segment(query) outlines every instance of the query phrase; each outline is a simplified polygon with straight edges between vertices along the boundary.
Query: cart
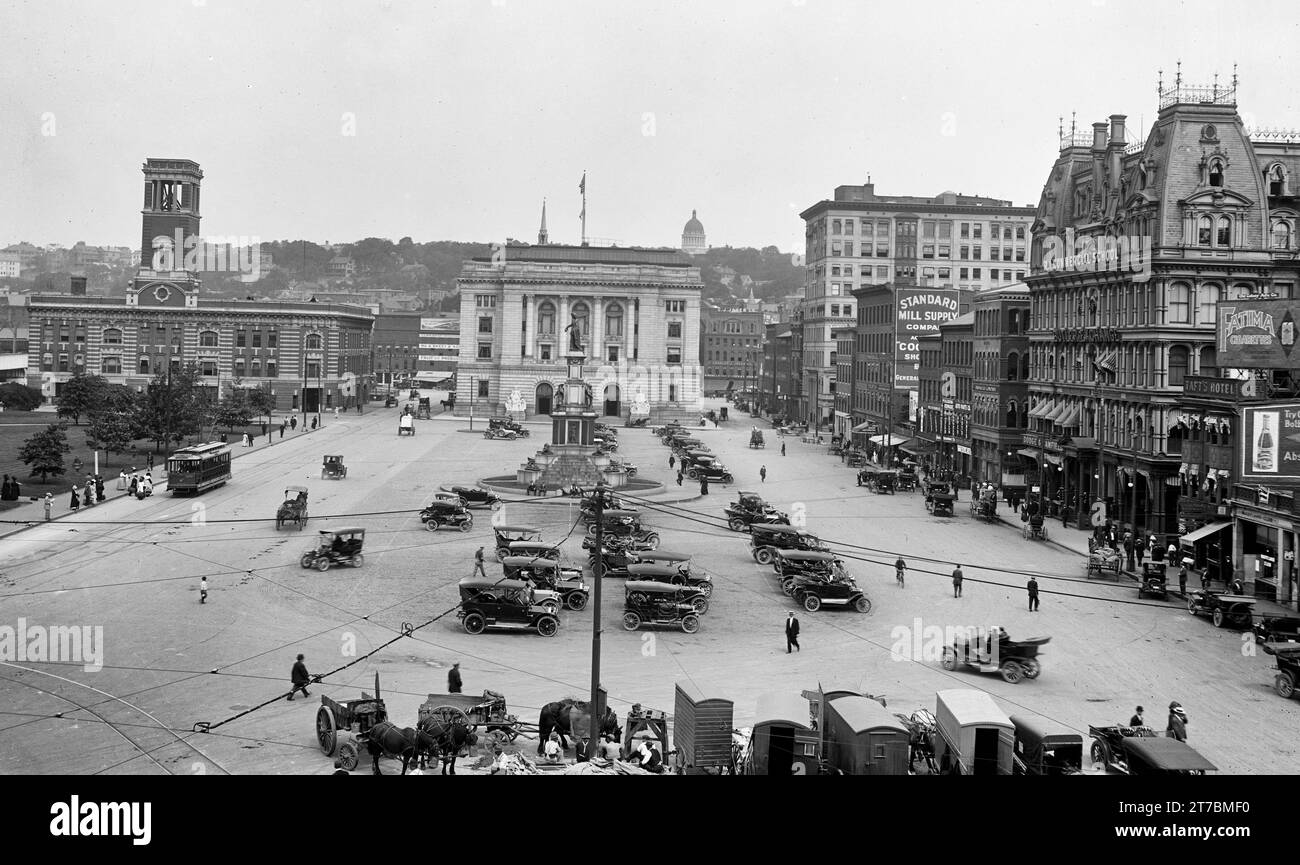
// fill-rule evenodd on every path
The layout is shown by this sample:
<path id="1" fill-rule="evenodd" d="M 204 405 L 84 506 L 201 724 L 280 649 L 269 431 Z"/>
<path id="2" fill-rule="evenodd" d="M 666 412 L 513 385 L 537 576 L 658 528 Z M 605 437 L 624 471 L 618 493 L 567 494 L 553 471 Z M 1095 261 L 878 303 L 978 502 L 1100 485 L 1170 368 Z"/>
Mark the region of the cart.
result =
<path id="1" fill-rule="evenodd" d="M 421 397 L 418 402 L 417 417 L 424 419 L 431 419 L 431 398 L 427 397 Z"/>
<path id="2" fill-rule="evenodd" d="M 763 434 L 761 430 L 754 428 L 751 433 L 749 444 L 749 447 L 753 449 L 765 448 L 765 443 Z"/>
<path id="3" fill-rule="evenodd" d="M 1101 547 L 1092 551 L 1089 555 L 1087 566 L 1087 577 L 1091 579 L 1094 575 L 1099 578 L 1106 577 L 1108 573 L 1119 579 L 1121 557 L 1119 552 L 1108 547 Z"/>
<path id="4" fill-rule="evenodd" d="M 410 414 L 404 413 L 401 417 L 399 421 L 398 433 L 399 437 L 403 435 L 414 435 L 414 417 Z"/>
<path id="5" fill-rule="evenodd" d="M 337 756 L 340 767 L 350 771 L 357 768 L 360 755 L 365 748 L 369 732 L 375 725 L 387 720 L 388 716 L 384 702 L 379 694 L 378 677 L 376 673 L 376 695 L 373 697 L 363 692 L 360 699 L 339 702 L 326 695 L 321 695 L 321 705 L 316 716 L 316 732 L 319 745 L 327 757 Z"/>
<path id="6" fill-rule="evenodd" d="M 536 732 L 536 727 L 520 720 L 514 715 L 509 713 L 505 695 L 486 689 L 481 696 L 470 694 L 429 694 L 427 700 L 418 708 L 418 720 L 422 723 L 432 717 L 447 724 L 460 723 L 472 729 L 486 728 L 486 744 L 489 750 L 494 745 L 502 745 L 514 741 L 521 733 Z"/>
<path id="7" fill-rule="evenodd" d="M 290 486 L 286 488 L 284 500 L 277 510 L 276 519 L 276 528 L 277 532 L 284 524 L 291 522 L 300 530 L 304 528 L 308 518 L 308 489 L 300 486 Z"/>
<path id="8" fill-rule="evenodd" d="M 1048 530 L 1043 516 L 1040 512 L 1028 516 L 1022 527 L 1022 535 L 1025 540 L 1048 540 Z"/>

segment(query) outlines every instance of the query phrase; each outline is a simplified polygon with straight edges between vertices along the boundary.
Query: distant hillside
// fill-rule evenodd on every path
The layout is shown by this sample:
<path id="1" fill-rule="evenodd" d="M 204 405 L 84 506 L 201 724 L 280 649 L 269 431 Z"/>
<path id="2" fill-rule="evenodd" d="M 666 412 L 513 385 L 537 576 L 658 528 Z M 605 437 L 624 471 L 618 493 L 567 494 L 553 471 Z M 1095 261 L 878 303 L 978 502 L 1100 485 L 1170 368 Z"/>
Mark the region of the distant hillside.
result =
<path id="1" fill-rule="evenodd" d="M 795 265 L 790 254 L 781 252 L 774 245 L 760 249 L 751 248 L 715 247 L 696 257 L 705 286 L 704 297 L 708 300 L 723 304 L 732 299 L 743 299 L 749 296 L 751 287 L 754 296 L 761 300 L 774 302 L 787 295 L 802 292 L 805 268 L 801 265 Z"/>

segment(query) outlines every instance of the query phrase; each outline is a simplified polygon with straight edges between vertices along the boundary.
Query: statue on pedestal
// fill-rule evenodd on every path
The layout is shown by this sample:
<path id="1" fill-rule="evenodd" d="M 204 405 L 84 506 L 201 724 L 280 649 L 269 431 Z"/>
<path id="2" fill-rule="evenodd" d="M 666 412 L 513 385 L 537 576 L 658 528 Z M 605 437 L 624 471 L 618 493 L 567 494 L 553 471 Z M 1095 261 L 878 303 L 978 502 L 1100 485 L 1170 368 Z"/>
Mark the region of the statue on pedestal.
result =
<path id="1" fill-rule="evenodd" d="M 569 335 L 569 349 L 570 353 L 579 353 L 584 352 L 584 348 L 581 342 L 581 319 L 575 315 L 571 315 L 571 323 L 564 329 Z"/>

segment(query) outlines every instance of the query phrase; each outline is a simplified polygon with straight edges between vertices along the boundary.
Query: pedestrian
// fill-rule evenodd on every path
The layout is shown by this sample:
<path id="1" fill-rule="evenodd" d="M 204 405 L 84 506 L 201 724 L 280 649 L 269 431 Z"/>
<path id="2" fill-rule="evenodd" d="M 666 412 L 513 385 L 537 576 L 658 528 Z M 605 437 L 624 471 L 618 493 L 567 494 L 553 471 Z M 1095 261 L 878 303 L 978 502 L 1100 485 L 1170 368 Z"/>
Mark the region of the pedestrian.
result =
<path id="1" fill-rule="evenodd" d="M 788 611 L 788 616 L 785 625 L 785 631 L 787 643 L 787 654 L 791 653 L 791 647 L 795 650 L 802 651 L 798 639 L 800 631 L 800 624 L 793 611 Z"/>
<path id="2" fill-rule="evenodd" d="M 1181 565 L 1179 572 L 1179 587 L 1180 595 L 1186 597 L 1186 588 L 1188 576 L 1188 571 L 1186 565 Z"/>
<path id="3" fill-rule="evenodd" d="M 907 567 L 905 562 L 900 556 L 896 561 L 895 565 L 896 573 L 896 580 L 900 587 L 905 587 L 905 574 Z"/>
<path id="4" fill-rule="evenodd" d="M 106 500 L 104 481 L 102 475 L 97 475 L 95 479 L 95 489 L 97 502 L 102 502 Z"/>
<path id="5" fill-rule="evenodd" d="M 125 491 L 128 481 L 127 474 L 124 468 L 120 473 L 117 486 L 117 491 Z"/>
<path id="6" fill-rule="evenodd" d="M 311 677 L 305 665 L 304 660 L 305 656 L 298 653 L 296 661 L 291 670 L 291 678 L 292 688 L 287 700 L 292 701 L 296 692 L 301 690 L 304 696 L 310 697 L 310 693 L 306 689 L 307 685 L 311 683 Z"/>
<path id="7" fill-rule="evenodd" d="M 767 472 L 765 464 L 760 469 L 760 477 L 761 483 L 765 483 L 766 476 Z"/>
<path id="8" fill-rule="evenodd" d="M 487 578 L 484 567 L 484 546 L 481 545 L 477 550 L 475 554 L 475 568 L 474 575 L 481 576 L 485 579 Z"/>
<path id="9" fill-rule="evenodd" d="M 675 464 L 675 454 L 670 453 L 668 460 L 668 465 L 669 463 L 670 470 L 674 468 Z"/>
<path id="10" fill-rule="evenodd" d="M 1131 532 L 1125 532 L 1123 540 L 1123 546 L 1125 553 L 1127 570 L 1131 571 L 1135 571 L 1135 552 L 1133 538 Z"/>
<path id="11" fill-rule="evenodd" d="M 449 693 L 462 693 L 462 681 L 459 669 L 459 662 L 453 664 L 452 668 L 448 671 L 448 689 Z"/>
<path id="12" fill-rule="evenodd" d="M 319 416 L 312 418 L 311 425 L 311 429 L 313 430 L 317 429 L 319 421 Z"/>
<path id="13" fill-rule="evenodd" d="M 289 426 L 292 431 L 296 431 L 298 420 L 296 413 L 294 416 L 290 418 Z"/>
<path id="14" fill-rule="evenodd" d="M 279 434 L 281 439 L 283 439 L 286 429 L 286 424 L 283 420 L 279 427 Z"/>
<path id="15" fill-rule="evenodd" d="M 1136 557 L 1137 569 L 1141 569 L 1147 548 L 1145 537 L 1140 532 L 1136 538 L 1134 544 L 1135 553 Z"/>
<path id="16" fill-rule="evenodd" d="M 680 488 L 683 484 L 683 479 L 684 475 L 683 471 L 679 468 L 676 478 L 676 483 Z"/>
<path id="17" fill-rule="evenodd" d="M 1172 564 L 1176 562 L 1178 555 L 1178 547 L 1171 541 L 1166 550 L 1166 558 L 1169 563 Z"/>
<path id="18" fill-rule="evenodd" d="M 53 497 L 52 493 L 47 492 L 43 501 L 44 509 L 45 521 L 51 521 L 52 517 Z"/>
<path id="19" fill-rule="evenodd" d="M 784 457 L 786 454 L 786 443 L 782 439 L 781 448 L 781 455 Z"/>
<path id="20" fill-rule="evenodd" d="M 269 444 L 271 443 L 273 434 L 273 430 L 269 429 L 265 429 L 265 434 L 267 438 Z"/>
<path id="21" fill-rule="evenodd" d="M 11 488 L 9 476 L 6 473 L 3 477 L 3 483 L 0 487 L 0 500 L 5 501 L 10 500 Z"/>
<path id="22" fill-rule="evenodd" d="M 1038 611 L 1039 607 L 1039 587 L 1035 578 L 1031 576 L 1027 584 L 1028 599 L 1029 611 Z"/>
<path id="23" fill-rule="evenodd" d="M 708 495 L 708 480 L 706 476 L 702 475 L 700 477 L 700 495 Z"/>
<path id="24" fill-rule="evenodd" d="M 952 573 L 952 580 L 954 592 L 954 599 L 962 596 L 962 585 L 964 577 L 960 563 L 959 563 Z"/>
<path id="25" fill-rule="evenodd" d="M 206 576 L 202 576 L 200 582 L 200 603 L 205 605 L 208 594 L 208 584 Z"/>
<path id="26" fill-rule="evenodd" d="M 150 472 L 154 466 L 154 462 L 153 453 L 149 452 L 146 458 L 146 472 Z"/>
<path id="27" fill-rule="evenodd" d="M 137 495 L 139 480 L 139 475 L 133 474 L 130 479 L 128 487 L 128 495 L 134 497 Z"/>
<path id="28" fill-rule="evenodd" d="M 267 422 L 263 422 L 260 424 L 261 430 L 261 435 L 268 435 L 269 426 Z"/>
<path id="29" fill-rule="evenodd" d="M 1128 727 L 1146 727 L 1145 722 L 1143 717 L 1144 709 L 1142 706 L 1137 706 L 1134 714 L 1130 719 Z"/>
<path id="30" fill-rule="evenodd" d="M 88 475 L 83 487 L 84 491 L 84 504 L 88 507 L 93 506 L 95 502 L 93 481 L 89 475 Z"/>
<path id="31" fill-rule="evenodd" d="M 70 507 L 74 512 L 80 509 L 80 500 L 77 488 L 73 486 L 71 493 Z"/>
<path id="32" fill-rule="evenodd" d="M 1166 734 L 1170 738 L 1183 742 L 1187 741 L 1186 725 L 1190 722 L 1180 703 L 1175 701 L 1170 703 Z"/>
<path id="33" fill-rule="evenodd" d="M 1148 545 L 1150 550 L 1153 563 L 1159 563 L 1163 561 L 1165 552 L 1164 547 L 1159 544 L 1156 535 L 1152 534 L 1148 540 Z"/>

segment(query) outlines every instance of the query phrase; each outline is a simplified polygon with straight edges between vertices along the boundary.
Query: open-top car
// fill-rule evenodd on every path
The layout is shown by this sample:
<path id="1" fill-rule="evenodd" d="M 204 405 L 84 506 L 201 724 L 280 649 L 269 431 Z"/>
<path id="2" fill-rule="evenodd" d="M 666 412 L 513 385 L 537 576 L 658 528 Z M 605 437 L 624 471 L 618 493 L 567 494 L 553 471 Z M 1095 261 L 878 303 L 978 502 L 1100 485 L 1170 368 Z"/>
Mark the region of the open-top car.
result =
<path id="1" fill-rule="evenodd" d="M 317 547 L 303 554 L 300 558 L 300 567 L 327 571 L 331 565 L 348 565 L 352 567 L 361 567 L 364 561 L 363 551 L 366 529 L 361 527 L 344 526 L 324 529 L 319 532 Z"/>
<path id="2" fill-rule="evenodd" d="M 733 531 L 747 531 L 752 524 L 790 525 L 789 516 L 771 506 L 755 493 L 747 491 L 739 491 L 737 500 L 727 505 L 725 509 L 729 528 Z"/>
<path id="3" fill-rule="evenodd" d="M 473 529 L 473 515 L 467 508 L 460 504 L 448 500 L 444 497 L 436 497 L 433 501 L 420 512 L 419 519 L 426 529 L 431 532 L 439 530 L 443 526 L 453 527 L 465 534 Z"/>
<path id="4" fill-rule="evenodd" d="M 1295 695 L 1297 686 L 1300 682 L 1300 642 L 1269 642 L 1262 645 L 1264 651 L 1275 658 L 1277 674 L 1274 679 L 1274 687 L 1278 695 L 1288 699 Z"/>
<path id="5" fill-rule="evenodd" d="M 1185 742 L 1165 737 L 1129 737 L 1121 740 L 1121 746 L 1125 752 L 1127 775 L 1203 775 L 1208 771 L 1217 771 L 1217 767 Z"/>
<path id="6" fill-rule="evenodd" d="M 534 603 L 551 608 L 555 613 L 561 604 L 575 611 L 585 609 L 590 593 L 590 587 L 583 581 L 581 569 L 562 567 L 558 560 L 523 556 L 508 556 L 502 561 L 504 574 L 507 578 L 525 581 L 534 586 Z M 554 597 L 554 606 L 549 602 Z"/>
<path id="7" fill-rule="evenodd" d="M 1168 596 L 1167 573 L 1167 565 L 1162 562 L 1148 562 L 1143 562 L 1138 592 L 1139 599 L 1145 596 L 1164 598 Z"/>
<path id="8" fill-rule="evenodd" d="M 540 541 L 542 536 L 541 530 L 535 527 L 514 525 L 505 525 L 497 526 L 493 526 L 497 559 L 500 562 L 505 556 L 510 555 L 509 545 L 516 541 Z"/>
<path id="9" fill-rule="evenodd" d="M 1038 677 L 1042 667 L 1038 658 L 1042 646 L 1050 641 L 1050 637 L 1036 637 L 1014 642 L 1003 628 L 997 628 L 984 632 L 976 631 L 964 636 L 955 637 L 953 645 L 944 647 L 942 665 L 945 670 L 954 671 L 961 665 L 973 667 L 983 673 L 996 672 L 1008 683 L 1017 684 L 1024 678 L 1033 679 Z"/>
<path id="10" fill-rule="evenodd" d="M 800 573 L 790 578 L 792 582 L 789 595 L 808 612 L 816 612 L 824 606 L 831 606 L 851 608 L 860 613 L 869 613 L 872 605 L 870 600 L 847 573 L 837 569 L 828 575 L 811 572 Z"/>
<path id="11" fill-rule="evenodd" d="M 479 487 L 451 486 L 451 492 L 459 496 L 464 502 L 466 507 L 473 508 L 490 508 L 494 510 L 500 507 L 502 503 L 498 496 L 488 490 Z"/>
<path id="12" fill-rule="evenodd" d="M 1275 642 L 1282 643 L 1300 641 L 1300 618 L 1294 617 L 1265 616 L 1253 625 L 1253 631 L 1257 643 Z"/>
<path id="13" fill-rule="evenodd" d="M 658 535 L 649 540 L 635 537 L 606 534 L 602 539 L 601 551 L 606 555 L 614 553 L 630 553 L 653 550 L 658 546 Z M 582 538 L 581 546 L 593 560 L 597 546 L 596 538 L 590 534 Z"/>
<path id="14" fill-rule="evenodd" d="M 489 430 L 496 429 L 508 430 L 514 432 L 517 437 L 527 437 L 531 434 L 527 428 L 507 416 L 489 418 L 488 426 Z"/>
<path id="15" fill-rule="evenodd" d="M 763 565 L 772 565 L 777 550 L 804 550 L 822 552 L 828 552 L 829 548 L 816 536 L 804 530 L 789 526 L 777 525 L 751 525 L 751 553 L 756 562 Z"/>
<path id="16" fill-rule="evenodd" d="M 604 535 L 612 537 L 625 537 L 632 538 L 657 547 L 660 536 L 654 531 L 641 527 L 638 511 L 620 510 L 603 511 L 600 527 Z M 597 525 L 594 521 L 587 527 L 587 533 L 592 536 L 596 535 Z"/>
<path id="17" fill-rule="evenodd" d="M 709 576 L 700 572 L 693 572 L 688 568 L 681 568 L 669 563 L 648 562 L 630 563 L 626 568 L 627 579 L 633 580 L 668 583 L 693 589 L 702 597 L 706 599 L 712 594 L 712 582 Z M 701 614 L 707 611 L 707 601 L 696 611 Z"/>
<path id="18" fill-rule="evenodd" d="M 870 484 L 871 490 L 877 494 L 896 494 L 898 486 L 898 477 L 897 473 L 891 470 L 885 470 L 876 472 Z"/>
<path id="19" fill-rule="evenodd" d="M 559 627 L 559 620 L 550 610 L 533 602 L 535 597 L 533 587 L 527 582 L 516 580 L 492 580 L 468 578 L 458 582 L 461 602 L 457 615 L 467 633 L 477 635 L 489 627 L 510 627 L 536 630 L 542 636 L 554 636 Z"/>
<path id="20" fill-rule="evenodd" d="M 656 582 L 628 581 L 625 585 L 625 605 L 623 625 L 626 630 L 636 631 L 644 624 L 680 627 L 685 633 L 692 634 L 699 630 L 700 619 L 690 598 L 698 594 L 689 588 Z"/>
<path id="21" fill-rule="evenodd" d="M 342 479 L 347 477 L 347 469 L 344 463 L 344 459 L 342 455 L 325 455 L 323 458 L 321 476 L 322 479 Z"/>
<path id="22" fill-rule="evenodd" d="M 790 595 L 790 588 L 786 582 L 796 576 L 807 574 L 831 577 L 844 567 L 833 553 L 820 551 L 789 549 L 780 549 L 775 551 L 772 563 L 772 567 L 785 594 Z"/>
<path id="23" fill-rule="evenodd" d="M 508 546 L 507 557 L 520 557 L 542 559 L 548 559 L 554 561 L 561 561 L 561 544 L 527 540 L 513 541 Z"/>
<path id="24" fill-rule="evenodd" d="M 1189 593 L 1187 599 L 1187 610 L 1194 615 L 1209 614 L 1215 627 L 1219 628 L 1229 625 L 1245 628 L 1251 627 L 1256 598 L 1209 591 L 1195 591 Z"/>
<path id="25" fill-rule="evenodd" d="M 1134 727 L 1123 725 L 1097 726 L 1089 725 L 1089 734 L 1092 738 L 1090 750 L 1090 759 L 1093 764 L 1101 766 L 1107 771 L 1114 771 L 1121 774 L 1128 774 L 1127 753 L 1122 742 L 1128 738 L 1154 738 L 1157 734 L 1151 727 L 1141 726 Z"/>
<path id="26" fill-rule="evenodd" d="M 276 527 L 277 531 L 285 524 L 291 522 L 300 530 L 304 528 L 308 519 L 308 491 L 306 487 L 298 486 L 290 486 L 285 489 L 284 500 L 278 508 L 276 516 Z"/>
<path id="27" fill-rule="evenodd" d="M 687 476 L 694 480 L 706 480 L 711 483 L 717 483 L 728 484 L 734 482 L 734 476 L 724 465 L 714 460 L 707 461 L 701 460 L 686 471 Z"/>

